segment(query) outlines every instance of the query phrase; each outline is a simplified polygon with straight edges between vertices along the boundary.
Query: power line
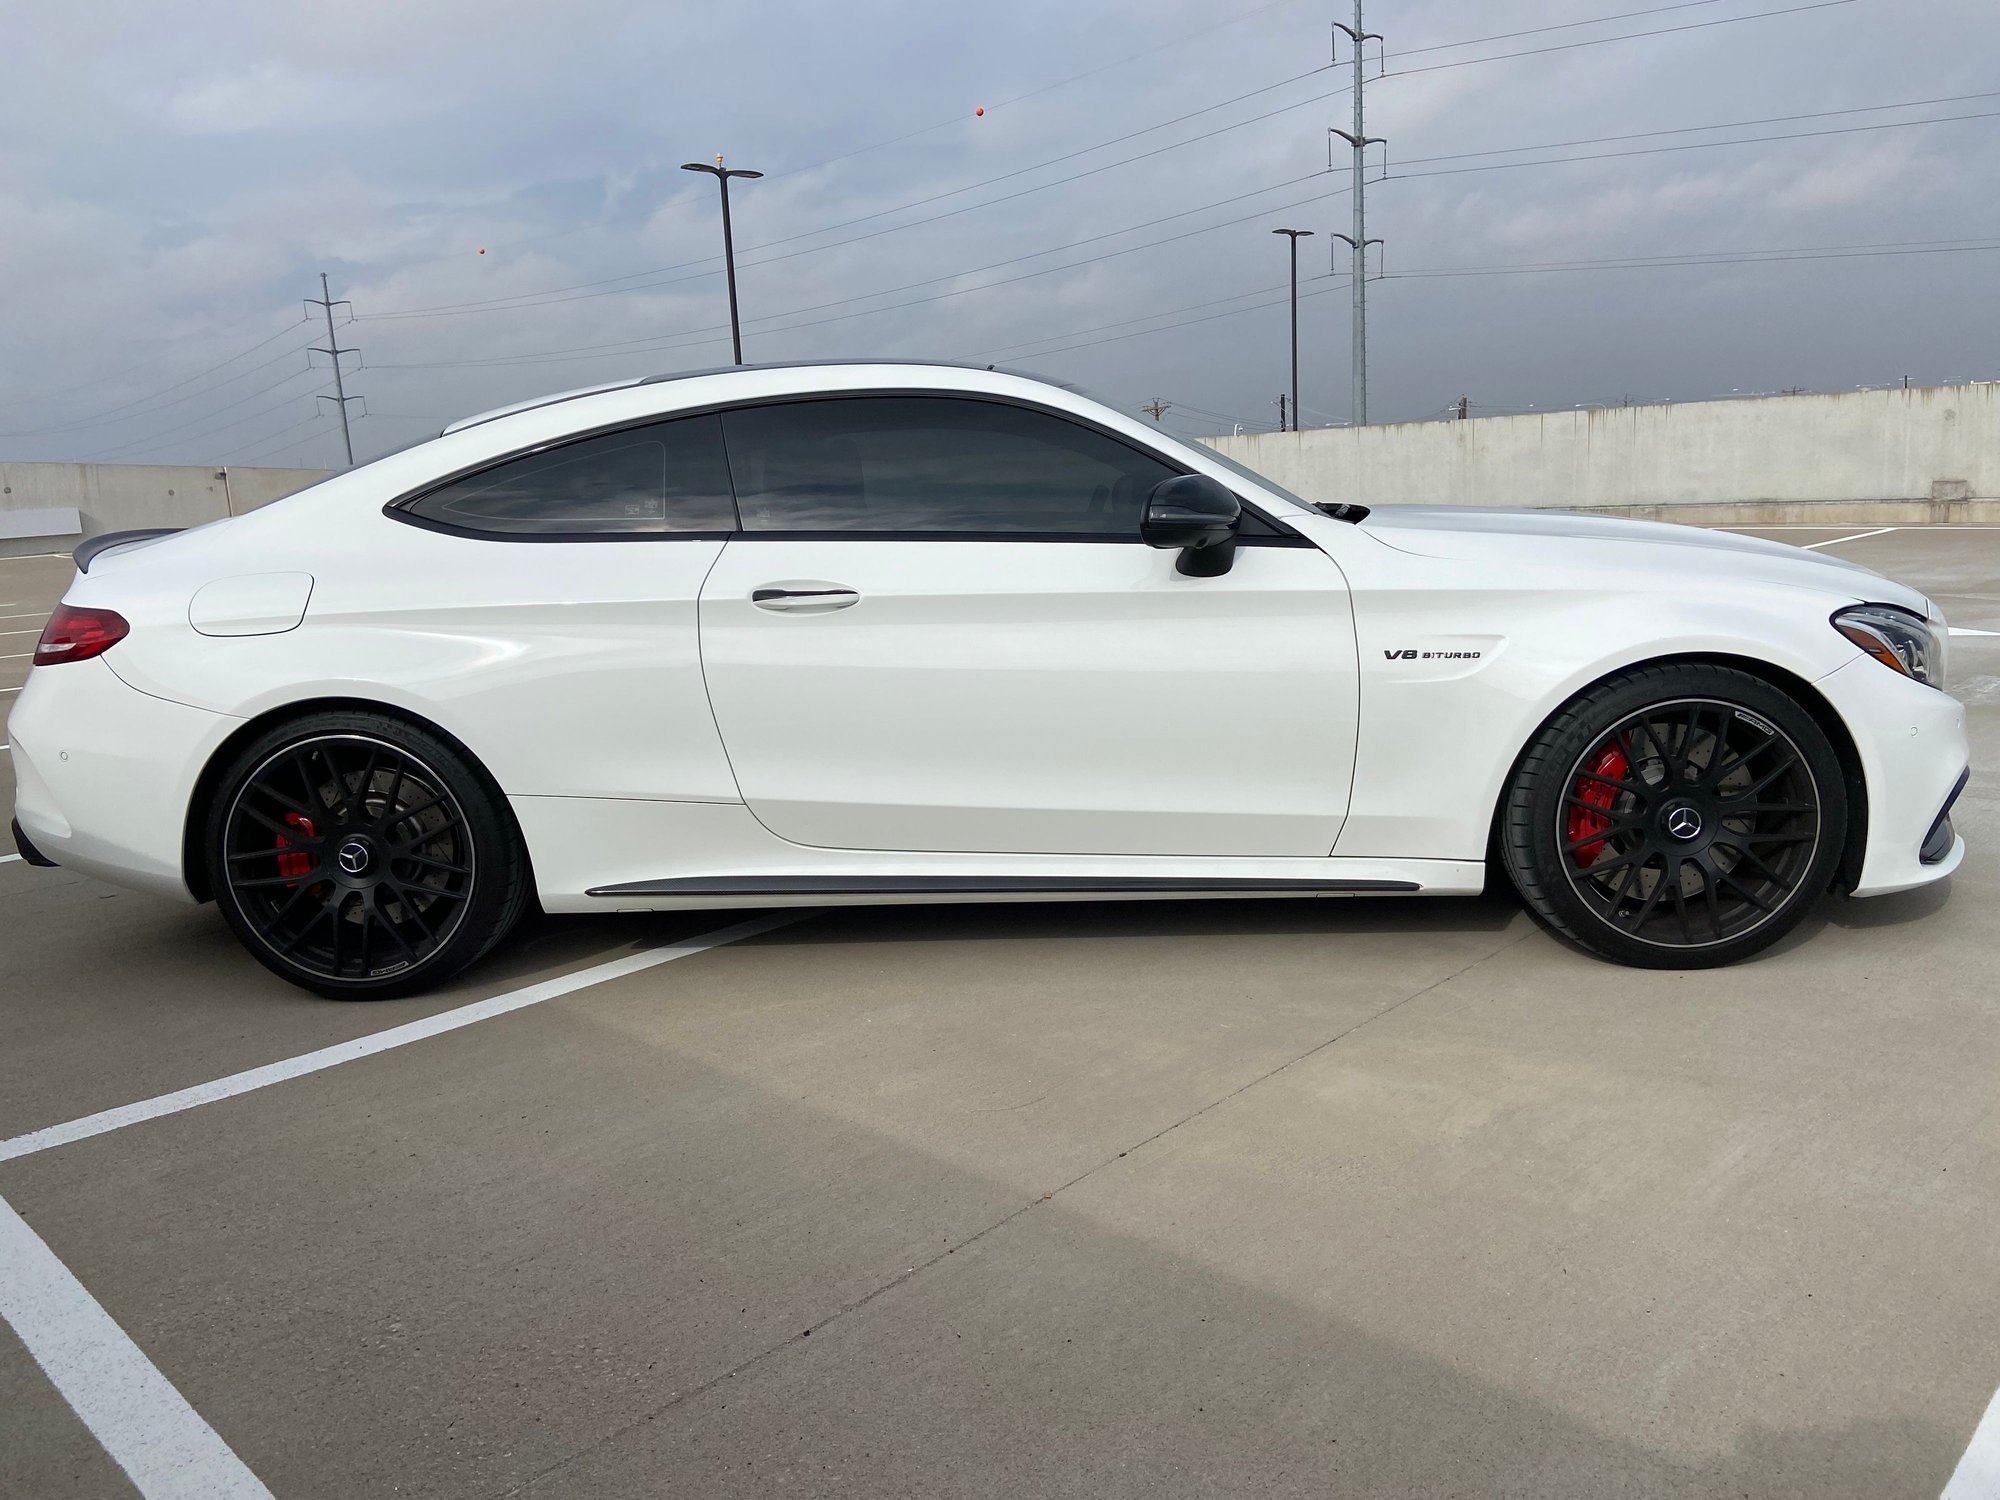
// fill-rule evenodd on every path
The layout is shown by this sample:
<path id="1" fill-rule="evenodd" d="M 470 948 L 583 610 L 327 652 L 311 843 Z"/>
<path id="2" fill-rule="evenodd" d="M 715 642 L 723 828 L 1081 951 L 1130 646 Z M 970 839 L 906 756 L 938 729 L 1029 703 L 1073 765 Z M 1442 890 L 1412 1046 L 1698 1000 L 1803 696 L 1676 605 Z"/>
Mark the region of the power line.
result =
<path id="1" fill-rule="evenodd" d="M 1455 42 L 1431 44 L 1401 49 L 1384 57 L 1401 57 L 1513 39 L 1652 15 L 1708 6 L 1724 2 L 1724 0 L 1683 0 L 1679 3 L 1508 32 Z"/>
<path id="2" fill-rule="evenodd" d="M 1029 252 L 913 282 L 758 316 L 745 321 L 750 325 L 777 323 L 779 319 L 874 299 L 962 278 L 1096 243 L 1236 203 L 1325 176 L 1318 170 L 1192 208 L 1069 242 L 1061 246 Z M 550 358 L 564 355 L 659 347 L 663 340 L 727 330 L 728 324 L 704 325 L 640 338 L 536 351 L 496 358 Z M 1274 210 L 1265 209 L 1209 228 L 1226 227 Z M 1150 241 L 1131 250 L 1171 241 Z M 373 368 L 404 368 L 393 364 L 378 364 Z M 760 330 L 768 332 L 785 331 L 780 327 Z"/>
<path id="3" fill-rule="evenodd" d="M 1040 350 L 1023 358 L 1037 360 L 1051 356 L 1216 320 L 1228 318 L 1281 305 L 1275 300 L 1250 306 L 1162 324 L 1156 327 Z M 1325 276 L 1308 278 L 1302 285 L 1315 281 L 1330 281 L 1334 284 L 1299 293 L 1301 300 L 1343 289 L 1347 286 L 1345 278 L 1333 278 L 1330 273 Z M 966 356 L 970 360 L 980 356 Z"/>
<path id="4" fill-rule="evenodd" d="M 220 455 L 217 462 L 224 461 L 267 448 L 277 439 L 305 426 L 323 421 L 324 411 L 316 409 L 306 417 L 272 433 Z"/>
<path id="5" fill-rule="evenodd" d="M 1086 70 L 1013 95 L 983 107 L 988 114 L 1112 70 L 1211 33 L 1273 11 L 1297 4 L 1300 0 L 1274 0 L 1270 3 L 1242 10 L 1213 23 Z M 766 175 L 770 181 L 801 175 L 964 122 L 963 113 L 823 159 Z M 573 235 L 593 226 L 585 225 L 505 243 L 504 248 L 517 248 L 546 243 Z M 437 256 L 395 263 L 399 270 L 453 259 L 457 256 Z M 1700 3 L 1719 3 L 1719 0 L 1700 0 Z"/>
<path id="6" fill-rule="evenodd" d="M 1426 279 L 1475 276 L 1543 274 L 1573 271 L 1628 270 L 1825 260 L 1987 252 L 2000 251 L 2000 235 L 1983 239 L 1868 243 L 1846 245 L 1721 252 L 1692 252 L 1670 255 L 1496 265 L 1417 268 L 1389 273 L 1385 279 Z"/>
<path id="7" fill-rule="evenodd" d="M 35 435 L 67 432 L 150 417 L 193 401 L 198 401 L 216 394 L 239 381 L 268 369 L 272 366 L 296 358 L 305 352 L 305 345 L 286 349 L 279 354 L 204 388 L 145 409 L 104 416 L 32 430 Z M 10 433 L 3 436 L 27 435 L 22 433 Z"/>
<path id="8" fill-rule="evenodd" d="M 1270 3 L 1240 11 L 1223 19 L 1109 62 L 1003 99 L 984 108 L 989 115 L 1010 106 L 1114 69 L 1221 29 L 1295 3 L 1299 0 L 1274 0 Z M 769 175 L 773 180 L 816 170 L 964 122 L 965 117 L 962 112 L 947 119 L 819 161 Z M 1719 3 L 1719 0 L 1701 0 L 1701 3 Z"/>
<path id="9" fill-rule="evenodd" d="M 1951 123 L 2000 118 L 2000 110 L 1915 120 L 1882 122 L 1828 129 L 1743 137 L 1717 141 L 1687 142 L 1670 145 L 1515 162 L 1500 162 L 1393 175 L 1396 180 L 1413 180 L 1438 176 L 1612 159 L 1753 144 L 1779 142 Z M 1544 149 L 1529 147 L 1521 150 Z"/>
<path id="10" fill-rule="evenodd" d="M 691 276 L 667 279 L 674 272 L 715 264 L 712 255 L 593 281 L 493 298 L 393 309 L 368 315 L 369 320 L 451 316 L 543 306 L 676 284 L 718 274 L 713 268 Z M 1344 86 L 1207 132 L 1012 193 L 838 241 L 742 262 L 745 268 L 818 253 L 1015 200 L 1206 140 L 1348 92 L 1351 85 Z M 911 202 L 746 247 L 745 255 L 811 238 L 995 184 L 1115 145 L 1318 75 L 1331 65 L 1325 65 L 1103 142 Z M 1696 29 L 1846 4 L 1854 0 L 1817 0 L 1813 3 L 1703 22 L 1482 58 L 1463 59 L 1384 75 L 1393 76 Z"/>
<path id="11" fill-rule="evenodd" d="M 1011 356 L 1017 351 L 1033 349 L 1035 345 L 1054 342 L 1080 334 L 1097 332 L 1124 327 L 1182 313 L 1220 306 L 1227 303 L 1287 290 L 1288 282 L 1169 309 L 1161 309 L 1139 316 L 1081 328 L 1068 329 L 1060 333 L 1020 341 L 1013 344 L 989 348 L 965 357 L 969 360 L 985 359 L 990 356 Z"/>
<path id="12" fill-rule="evenodd" d="M 648 270 L 635 270 L 623 276 L 609 276 L 597 282 L 577 282 L 572 286 L 553 286 L 541 292 L 519 292 L 505 298 L 481 298 L 475 302 L 441 302 L 420 308 L 391 308 L 386 312 L 370 312 L 367 322 L 378 322 L 392 318 L 433 318 L 437 316 L 452 316 L 466 312 L 511 312 L 517 308 L 542 308 L 563 302 L 581 302 L 593 296 L 617 296 L 623 292 L 637 292 L 649 286 L 673 286 L 678 282 L 688 282 L 716 274 L 713 270 L 705 270 L 696 276 L 683 276 L 674 280 L 653 280 L 649 283 L 639 281 L 647 276 L 663 276 L 677 270 L 687 270 L 692 266 L 707 266 L 717 259 L 712 256 L 703 256 L 697 260 L 681 260 L 669 266 L 653 266 Z M 1114 162 L 1107 162 L 1050 182 L 1039 182 L 1030 188 L 1025 188 L 974 204 L 970 204 L 903 224 L 894 224 L 863 234 L 859 234 L 828 244 L 818 244 L 777 256 L 765 256 L 760 260 L 744 260 L 744 266 L 767 266 L 779 260 L 793 260 L 799 256 L 807 256 L 872 239 L 885 234 L 895 234 L 963 214 L 1009 202 L 1053 188 L 1061 188 L 1072 182 L 1081 182 L 1086 178 L 1150 158 L 1207 140 L 1211 140 L 1223 134 L 1275 118 L 1292 110 L 1300 110 L 1309 104 L 1318 104 L 1345 93 L 1347 88 L 1337 88 L 1326 94 L 1317 94 L 1260 114 L 1203 132 L 1195 136 L 1120 158 Z M 793 234 L 785 234 L 779 238 L 744 247 L 745 256 L 783 244 L 792 244 L 859 224 L 912 208 L 918 208 L 982 188 L 989 188 L 995 184 L 1052 166 L 1122 143 L 1183 122 L 1201 114 L 1211 114 L 1216 110 L 1268 92 L 1326 72 L 1326 64 L 1317 67 L 1254 90 L 1196 110 L 1192 110 L 1140 130 L 1136 130 L 1110 140 L 1050 158 L 1044 162 L 1040 162 L 976 182 L 969 182 L 957 188 L 887 208 L 855 218 L 850 218 Z M 618 282 L 639 282 L 641 286 L 618 286 Z M 578 292 L 579 296 L 557 296 L 563 292 Z M 608 290 L 592 290 L 592 288 L 608 288 Z M 542 300 L 528 300 L 528 298 L 542 298 Z"/>
<path id="13" fill-rule="evenodd" d="M 233 429 L 278 409 L 299 397 L 288 396 L 232 422 L 210 427 L 172 429 L 164 433 L 155 434 L 105 450 L 91 456 L 98 459 L 129 455 L 132 451 L 143 452 Z M 330 388 L 330 383 L 305 394 L 315 396 Z"/>
<path id="14" fill-rule="evenodd" d="M 1297 2 L 1297 0 L 1276 0 L 1272 3 L 1239 12 L 1220 21 L 1113 61 L 1007 98 L 985 108 L 991 112 L 1102 73 L 1217 30 Z M 1479 38 L 1431 44 L 1406 49 L 1391 55 L 1399 57 L 1468 46 L 1561 30 L 1578 28 L 1720 3 L 1724 0 L 1681 0 L 1681 3 L 1617 13 Z M 964 116 L 960 114 L 835 156 L 770 175 L 773 180 L 811 171 L 963 122 Z M 691 261 L 626 276 L 551 290 L 578 290 L 674 269 L 683 269 L 703 262 Z M 516 247 L 544 243 L 569 236 L 588 226 L 509 242 Z M 455 259 L 449 255 L 396 263 L 404 268 Z M 447 308 L 477 305 L 468 303 L 438 305 Z M 820 230 L 810 231 L 796 238 L 827 231 L 823 225 Z M 543 293 L 522 293 L 520 297 L 539 296 Z M 508 302 L 511 298 L 489 299 L 494 302 Z M 412 309 L 411 311 L 427 311 L 431 309 Z M 773 241 L 766 244 L 777 244 L 785 241 Z"/>
<path id="15" fill-rule="evenodd" d="M 1777 261 L 1831 259 L 1873 255 L 1909 255 L 2000 251 L 2000 237 L 1990 241 L 1888 242 L 1882 245 L 1720 254 L 1693 253 L 1685 258 L 1656 257 L 1646 260 L 1593 261 L 1477 267 L 1442 267 L 1390 273 L 1385 279 L 1518 274 L 1592 270 L 1647 269 L 1714 264 L 1754 264 Z M 1281 306 L 1283 301 L 1275 297 L 1245 307 L 1179 320 L 1131 332 L 1018 354 L 1013 357 L 1031 360 Z M 1300 293 L 1301 299 L 1339 291 L 1348 285 L 1345 279 L 1320 276 L 1308 280 L 1333 282 Z M 1051 341 L 1068 335 L 1051 335 L 1050 339 L 984 350 L 963 357 L 970 361 L 1027 348 L 1029 343 Z M 1165 317 L 1173 309 L 1152 314 L 1148 317 Z M 1225 302 L 1259 294 L 1247 292 Z"/>
<path id="16" fill-rule="evenodd" d="M 115 454 L 122 449 L 152 442 L 157 439 L 167 439 L 186 428 L 190 422 L 198 422 L 242 406 L 280 389 L 312 371 L 309 365 L 246 394 L 207 413 L 160 429 L 144 437 L 123 442 L 87 455 L 90 459 Z"/>
<path id="17" fill-rule="evenodd" d="M 150 368 L 171 357 L 173 352 L 171 348 L 135 364 L 107 374 L 93 377 L 66 387 L 36 392 L 30 395 L 0 400 L 0 408 L 10 407 L 51 400 L 118 380 Z M 240 320 L 227 326 L 224 332 L 232 332 L 248 323 L 261 323 L 264 319 L 260 315 L 254 318 Z M 178 345 L 193 335 L 178 335 L 159 342 Z M 243 352 L 250 352 L 273 340 L 267 339 Z M 240 354 L 222 363 L 231 363 Z M 187 379 L 200 378 L 198 374 Z M 178 388 L 169 385 L 166 390 Z M 16 435 L 7 433 L 0 436 Z"/>
<path id="18" fill-rule="evenodd" d="M 1740 128 L 1908 108 L 1914 108 L 2000 97 L 2000 90 L 1977 93 L 1761 118 L 1569 140 L 1512 148 L 1493 148 L 1477 151 L 1407 158 L 1400 165 L 1412 165 L 1610 143 L 1672 135 Z M 1932 123 L 1931 122 L 1884 122 L 1888 124 Z"/>
<path id="19" fill-rule="evenodd" d="M 1810 3 L 1646 31 L 1623 33 L 1612 37 L 1596 38 L 1475 58 L 1448 61 L 1418 67 L 1392 70 L 1378 76 L 1384 78 L 1402 77 L 1428 72 L 1607 44 L 1622 41 L 1648 38 L 1722 26 L 1753 20 L 1794 14 L 1850 4 L 1856 0 L 1814 0 Z"/>
<path id="20" fill-rule="evenodd" d="M 0 432 L 0 437 L 32 436 L 101 424 L 105 419 L 128 413 L 138 416 L 150 415 L 150 412 L 132 412 L 134 408 L 181 389 L 217 371 L 295 331 L 295 323 L 204 369 L 160 389 L 76 421 L 36 428 Z M 276 363 L 275 359 L 264 364 Z M 218 384 L 227 385 L 228 380 Z"/>
<path id="21" fill-rule="evenodd" d="M 955 289 L 872 308 L 762 330 L 767 333 L 792 331 L 917 306 L 1010 285 L 1053 273 L 1074 269 L 1211 232 L 1269 214 L 1305 206 L 1349 191 L 1343 186 L 1285 204 L 1273 205 L 1234 219 L 1074 261 L 975 286 Z M 668 335 L 661 341 L 603 354 L 497 356 L 475 360 L 376 363 L 373 369 L 488 367 L 585 360 L 672 348 L 689 348 L 727 341 L 722 338 L 682 340 L 682 335 Z"/>

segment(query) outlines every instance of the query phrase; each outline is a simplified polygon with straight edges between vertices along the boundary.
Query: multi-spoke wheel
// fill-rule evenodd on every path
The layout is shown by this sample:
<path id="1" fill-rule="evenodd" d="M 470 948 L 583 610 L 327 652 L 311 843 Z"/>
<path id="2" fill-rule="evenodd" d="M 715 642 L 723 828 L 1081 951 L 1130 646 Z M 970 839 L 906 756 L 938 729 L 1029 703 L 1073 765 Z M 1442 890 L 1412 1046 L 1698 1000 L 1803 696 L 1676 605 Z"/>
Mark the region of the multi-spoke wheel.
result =
<path id="1" fill-rule="evenodd" d="M 415 726 L 372 714 L 331 712 L 288 724 L 248 746 L 224 776 L 211 812 L 208 841 L 211 884 L 226 917 L 250 950 L 276 973 L 323 994 L 368 998 L 403 993 L 437 981 L 476 959 L 511 927 L 525 901 L 528 883 L 520 842 L 497 791 L 458 748 Z"/>
<path id="2" fill-rule="evenodd" d="M 1845 786 L 1837 756 L 1820 725 L 1781 690 L 1751 675 L 1720 666 L 1682 665 L 1642 669 L 1595 688 L 1557 715 L 1525 753 L 1504 807 L 1501 846 L 1509 871 L 1528 903 L 1557 929 L 1592 951 L 1629 963 L 1657 967 L 1708 967 L 1737 960 L 1775 941 L 1799 921 L 1833 876 L 1846 833 Z"/>

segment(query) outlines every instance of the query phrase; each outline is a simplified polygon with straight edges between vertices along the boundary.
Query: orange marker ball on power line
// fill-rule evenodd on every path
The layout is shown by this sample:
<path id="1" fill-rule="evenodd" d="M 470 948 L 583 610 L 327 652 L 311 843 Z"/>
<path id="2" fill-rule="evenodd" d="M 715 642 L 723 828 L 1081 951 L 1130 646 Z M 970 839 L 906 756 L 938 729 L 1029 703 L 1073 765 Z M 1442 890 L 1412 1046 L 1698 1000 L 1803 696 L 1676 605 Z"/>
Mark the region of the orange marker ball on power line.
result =
<path id="1" fill-rule="evenodd" d="M 983 107 L 975 107 L 975 117 L 983 117 L 985 111 Z"/>
<path id="2" fill-rule="evenodd" d="M 486 254 L 486 251 L 484 247 L 478 249 L 478 254 L 482 256 Z"/>

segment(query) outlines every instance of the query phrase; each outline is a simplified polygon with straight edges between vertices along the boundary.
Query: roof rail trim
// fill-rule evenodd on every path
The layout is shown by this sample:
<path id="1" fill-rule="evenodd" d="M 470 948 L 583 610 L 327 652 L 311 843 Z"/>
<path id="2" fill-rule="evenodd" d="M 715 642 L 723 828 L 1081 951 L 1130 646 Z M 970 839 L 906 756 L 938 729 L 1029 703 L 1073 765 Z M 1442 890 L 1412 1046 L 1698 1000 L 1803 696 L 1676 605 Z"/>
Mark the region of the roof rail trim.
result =
<path id="1" fill-rule="evenodd" d="M 693 370 L 662 373 L 642 378 L 637 384 L 653 384 L 729 373 L 853 366 L 944 368 L 1005 375 L 1082 394 L 1081 390 L 1073 384 L 1019 369 L 959 361 L 903 357 L 878 357 L 809 359 L 711 367 Z"/>
<path id="2" fill-rule="evenodd" d="M 916 366 L 1001 374 L 1083 395 L 1081 389 L 1074 384 L 1016 369 L 943 360 L 883 357 L 879 358 L 835 358 L 721 366 L 627 378 L 529 399 L 462 418 L 447 424 L 438 435 L 445 436 L 504 417 L 596 394 L 657 384 L 728 374 L 848 366 L 899 367 Z"/>
<path id="3" fill-rule="evenodd" d="M 506 416 L 586 396 L 635 386 L 644 382 L 639 377 L 632 377 L 529 399 L 472 415 L 449 423 L 440 432 L 440 436 L 446 435 Z"/>

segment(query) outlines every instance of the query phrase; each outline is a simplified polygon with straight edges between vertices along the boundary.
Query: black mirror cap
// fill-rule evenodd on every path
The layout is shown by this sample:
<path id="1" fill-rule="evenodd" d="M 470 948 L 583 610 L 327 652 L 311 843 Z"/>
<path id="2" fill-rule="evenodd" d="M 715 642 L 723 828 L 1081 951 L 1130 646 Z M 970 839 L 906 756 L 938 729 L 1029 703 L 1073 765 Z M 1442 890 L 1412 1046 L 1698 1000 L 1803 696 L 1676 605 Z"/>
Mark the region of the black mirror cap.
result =
<path id="1" fill-rule="evenodd" d="M 1141 528 L 1142 540 L 1154 548 L 1179 550 L 1215 548 L 1234 541 L 1241 519 L 1241 503 L 1232 491 L 1214 479 L 1201 475 L 1181 475 L 1164 480 L 1150 491 Z"/>

